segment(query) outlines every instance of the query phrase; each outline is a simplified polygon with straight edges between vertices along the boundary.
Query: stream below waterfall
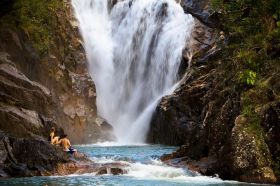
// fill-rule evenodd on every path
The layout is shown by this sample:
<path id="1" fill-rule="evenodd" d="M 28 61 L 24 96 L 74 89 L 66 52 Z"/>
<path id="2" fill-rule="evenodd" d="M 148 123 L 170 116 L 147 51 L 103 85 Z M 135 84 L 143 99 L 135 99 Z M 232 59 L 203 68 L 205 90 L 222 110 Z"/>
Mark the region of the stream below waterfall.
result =
<path id="1" fill-rule="evenodd" d="M 113 145 L 104 143 L 106 144 L 94 145 L 77 145 L 76 147 L 78 151 L 86 153 L 93 161 L 102 163 L 113 162 L 129 163 L 127 174 L 118 176 L 108 175 L 96 176 L 94 172 L 89 174 L 79 175 L 60 176 L 42 177 L 20 178 L 4 179 L 0 179 L 0 186 L 44 186 L 46 185 L 51 186 L 137 186 L 200 186 L 204 185 L 219 186 L 240 186 L 251 185 L 234 181 L 224 181 L 218 178 L 213 178 L 199 175 L 191 172 L 186 169 L 171 167 L 164 164 L 159 160 L 160 156 L 166 153 L 172 153 L 177 147 L 172 147 L 156 145 L 123 146 Z"/>

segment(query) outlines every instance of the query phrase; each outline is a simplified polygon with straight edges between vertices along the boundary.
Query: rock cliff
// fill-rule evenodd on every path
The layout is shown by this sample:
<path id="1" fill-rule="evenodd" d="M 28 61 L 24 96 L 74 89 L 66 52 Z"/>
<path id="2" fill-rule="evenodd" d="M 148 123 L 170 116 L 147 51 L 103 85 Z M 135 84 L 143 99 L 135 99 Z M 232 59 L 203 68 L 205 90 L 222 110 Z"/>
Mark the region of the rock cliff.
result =
<path id="1" fill-rule="evenodd" d="M 0 129 L 11 134 L 22 133 L 19 137 L 24 137 L 28 134 L 47 135 L 50 127 L 55 124 L 59 127 L 63 128 L 64 132 L 68 134 L 73 143 L 92 143 L 101 139 L 101 133 L 111 128 L 106 124 L 102 125 L 96 111 L 95 100 L 96 97 L 94 84 L 86 69 L 86 60 L 84 51 L 78 29 L 78 25 L 73 15 L 72 8 L 69 1 L 15 1 L 3 1 L 0 5 L 1 14 L 0 21 L 0 50 L 1 72 L 1 118 Z"/>
<path id="2" fill-rule="evenodd" d="M 33 0 L 5 0 L 0 2 L 0 110 L 0 177 L 13 176 L 20 176 L 63 175 L 77 172 L 87 172 L 98 171 L 91 161 L 85 157 L 73 159 L 59 148 L 51 145 L 47 141 L 51 127 L 56 127 L 58 136 L 66 132 L 72 143 L 93 143 L 99 140 L 103 140 L 110 135 L 111 127 L 98 117 L 95 104 L 96 97 L 94 84 L 87 71 L 85 54 L 78 28 L 78 24 L 73 15 L 72 8 L 69 0 L 59 1 L 53 0 L 49 1 Z M 87 166 L 80 165 L 85 163 Z"/>
<path id="3" fill-rule="evenodd" d="M 224 179 L 233 179 L 247 182 L 264 183 L 279 183 L 279 147 L 280 140 L 275 138 L 279 135 L 279 82 L 275 80 L 279 78 L 279 58 L 271 51 L 264 55 L 277 61 L 276 63 L 268 61 L 262 54 L 260 63 L 267 63 L 263 71 L 259 70 L 259 80 L 247 77 L 246 82 L 242 81 L 242 71 L 247 68 L 256 69 L 252 67 L 237 63 L 242 56 L 240 46 L 241 36 L 237 36 L 237 31 L 228 32 L 226 36 L 219 30 L 235 27 L 226 23 L 221 23 L 218 18 L 227 19 L 229 17 L 222 17 L 219 11 L 210 13 L 210 1 L 181 1 L 185 11 L 190 13 L 197 18 L 197 26 L 201 32 L 194 31 L 194 52 L 192 69 L 188 69 L 186 78 L 173 94 L 162 99 L 153 116 L 148 138 L 148 142 L 170 145 L 181 145 L 178 151 L 162 157 L 166 161 L 175 158 L 180 158 L 190 169 L 195 170 L 207 175 L 217 174 Z M 253 45 L 254 41 L 242 41 L 248 45 Z M 225 1 L 224 6 L 231 3 Z M 256 18 L 255 14 L 252 19 Z"/>

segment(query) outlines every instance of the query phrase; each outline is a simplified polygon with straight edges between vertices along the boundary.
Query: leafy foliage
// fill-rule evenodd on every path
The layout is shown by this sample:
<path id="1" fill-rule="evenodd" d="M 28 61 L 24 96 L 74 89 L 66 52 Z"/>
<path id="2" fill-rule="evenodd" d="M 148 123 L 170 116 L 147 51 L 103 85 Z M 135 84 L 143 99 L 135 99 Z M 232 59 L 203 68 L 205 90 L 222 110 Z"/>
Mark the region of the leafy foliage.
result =
<path id="1" fill-rule="evenodd" d="M 251 87 L 253 85 L 255 85 L 256 81 L 264 75 L 272 62 L 276 60 L 271 61 L 271 59 L 277 58 L 279 64 L 279 55 L 274 52 L 280 49 L 280 1 L 278 0 L 261 1 L 249 0 L 212 0 L 212 7 L 213 11 L 219 12 L 222 25 L 221 29 L 225 31 L 230 37 L 230 42 L 228 48 L 232 50 L 232 60 L 236 67 L 237 73 L 237 80 L 239 84 Z"/>
<path id="2" fill-rule="evenodd" d="M 6 24 L 13 27 L 19 28 L 25 31 L 25 32 L 30 38 L 33 42 L 34 46 L 42 53 L 47 52 L 49 48 L 53 41 L 52 39 L 54 35 L 54 31 L 52 29 L 56 23 L 56 11 L 61 7 L 62 2 L 57 0 L 15 0 L 13 7 L 13 11 L 1 20 L 1 23 L 5 25 Z"/>
<path id="3" fill-rule="evenodd" d="M 256 77 L 256 72 L 247 69 L 247 70 L 244 71 L 239 74 L 239 81 L 241 84 L 248 85 L 255 85 L 257 76 Z"/>
<path id="4" fill-rule="evenodd" d="M 265 1 L 259 0 L 212 0 L 212 10 L 219 13 L 221 22 L 221 28 L 229 38 L 227 47 L 223 51 L 225 60 L 230 63 L 233 68 L 229 69 L 236 74 L 235 79 L 235 86 L 238 92 L 241 96 L 241 113 L 247 118 L 247 122 L 246 130 L 256 138 L 258 145 L 262 152 L 266 152 L 267 147 L 265 141 L 265 134 L 262 125 L 262 116 L 256 111 L 264 107 L 280 101 L 279 92 L 279 82 L 278 77 L 280 66 L 280 0 L 269 0 Z M 280 173 L 280 163 L 279 159 L 274 159 L 274 171 L 279 177 Z"/>

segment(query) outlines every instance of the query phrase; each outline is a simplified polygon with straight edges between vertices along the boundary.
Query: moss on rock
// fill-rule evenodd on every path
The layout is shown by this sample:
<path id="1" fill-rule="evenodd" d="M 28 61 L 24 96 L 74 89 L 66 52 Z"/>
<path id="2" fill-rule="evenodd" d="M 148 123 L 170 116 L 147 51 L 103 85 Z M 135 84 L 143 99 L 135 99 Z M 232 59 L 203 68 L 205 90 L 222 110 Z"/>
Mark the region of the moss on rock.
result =
<path id="1" fill-rule="evenodd" d="M 57 23 L 57 19 L 56 14 L 62 6 L 63 8 L 62 1 L 58 0 L 15 0 L 13 4 L 12 12 L 4 16 L 1 20 L 1 24 L 16 28 L 22 29 L 29 37 L 33 43 L 36 48 L 42 53 L 46 53 L 49 49 L 50 46 L 54 44 L 55 29 L 53 29 Z"/>

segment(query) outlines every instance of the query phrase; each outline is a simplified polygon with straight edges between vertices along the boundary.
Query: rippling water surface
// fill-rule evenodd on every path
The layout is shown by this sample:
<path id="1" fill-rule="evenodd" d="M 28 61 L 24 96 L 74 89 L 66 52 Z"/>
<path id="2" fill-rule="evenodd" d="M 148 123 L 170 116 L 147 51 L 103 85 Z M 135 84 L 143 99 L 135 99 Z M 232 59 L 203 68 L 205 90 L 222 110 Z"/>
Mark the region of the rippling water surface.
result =
<path id="1" fill-rule="evenodd" d="M 119 146 L 115 144 L 102 144 L 98 145 L 80 145 L 75 147 L 81 152 L 84 152 L 93 160 L 97 162 L 125 162 L 129 164 L 127 175 L 117 176 L 108 175 L 100 176 L 95 176 L 95 173 L 79 175 L 44 177 L 21 178 L 9 179 L 0 179 L 0 185 L 3 186 L 40 186 L 46 186 L 44 185 L 53 186 L 89 186 L 93 185 L 104 186 L 180 186 L 201 186 L 205 185 L 218 186 L 229 186 L 233 185 L 237 186 L 250 185 L 231 181 L 223 181 L 218 178 L 205 177 L 191 172 L 185 169 L 172 167 L 165 165 L 158 160 L 161 155 L 167 153 L 174 151 L 177 147 L 171 147 L 155 145 L 122 146 Z"/>

